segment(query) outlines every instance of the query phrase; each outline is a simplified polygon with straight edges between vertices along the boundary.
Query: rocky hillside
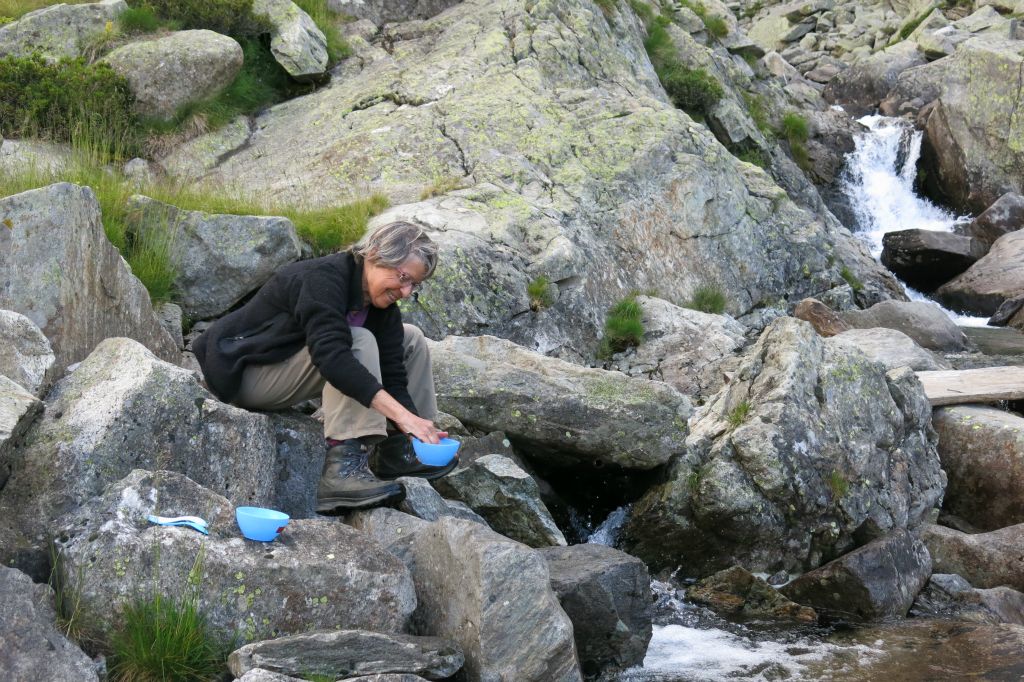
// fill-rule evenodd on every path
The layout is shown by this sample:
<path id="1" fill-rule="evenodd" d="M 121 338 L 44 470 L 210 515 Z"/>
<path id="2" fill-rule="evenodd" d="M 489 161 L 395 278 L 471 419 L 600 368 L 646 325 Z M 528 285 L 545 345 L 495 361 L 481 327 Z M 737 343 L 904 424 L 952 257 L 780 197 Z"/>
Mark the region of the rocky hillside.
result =
<path id="1" fill-rule="evenodd" d="M 214 667 L 189 679 L 360 679 L 579 680 L 642 666 L 652 635 L 651 577 L 698 580 L 688 598 L 734 617 L 793 624 L 943 618 L 992 624 L 994 641 L 1024 641 L 1024 492 L 1024 423 L 1019 402 L 933 408 L 915 371 L 1024 364 L 1024 164 L 1020 116 L 1024 5 L 880 0 L 862 3 L 579 0 L 247 1 L 210 5 L 108 0 L 76 5 L 12 6 L 0 29 L 0 421 L 0 630 L 16 654 L 0 658 L 3 679 L 129 679 L 122 642 L 139 604 L 163 598 L 203 615 Z M 422 223 L 441 247 L 439 268 L 402 314 L 430 336 L 442 425 L 463 443 L 458 470 L 437 482 L 402 478 L 405 497 L 398 505 L 333 518 L 315 515 L 315 490 L 326 453 L 313 409 L 260 414 L 222 403 L 207 390 L 188 346 L 196 332 L 246 299 L 282 265 L 344 247 L 372 226 L 399 219 Z M 916 189 L 968 216 L 953 234 L 917 230 L 887 235 L 882 260 L 897 276 L 959 310 L 990 316 L 1000 328 L 966 333 L 935 305 L 909 299 L 901 281 L 871 256 L 848 193 L 845 160 L 867 128 L 852 117 L 877 111 L 902 119 L 923 135 Z M 250 505 L 280 508 L 293 519 L 271 545 L 240 538 L 233 509 Z M 210 533 L 150 523 L 150 516 L 201 515 Z M 583 542 L 616 509 L 611 547 Z"/>

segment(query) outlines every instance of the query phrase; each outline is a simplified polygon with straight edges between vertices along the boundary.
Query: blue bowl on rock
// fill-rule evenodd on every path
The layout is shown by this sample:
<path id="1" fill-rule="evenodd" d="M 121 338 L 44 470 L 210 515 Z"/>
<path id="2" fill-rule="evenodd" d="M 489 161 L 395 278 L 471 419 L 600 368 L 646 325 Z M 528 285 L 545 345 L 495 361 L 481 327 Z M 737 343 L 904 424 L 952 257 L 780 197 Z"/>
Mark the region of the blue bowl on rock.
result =
<path id="1" fill-rule="evenodd" d="M 461 444 L 460 442 L 450 438 L 442 438 L 438 444 L 428 444 L 413 437 L 412 441 L 415 454 L 421 463 L 432 466 L 445 466 L 454 458 Z"/>
<path id="2" fill-rule="evenodd" d="M 236 507 L 236 520 L 244 537 L 255 541 L 269 542 L 274 540 L 289 522 L 290 516 L 282 512 L 270 509 L 254 507 Z"/>

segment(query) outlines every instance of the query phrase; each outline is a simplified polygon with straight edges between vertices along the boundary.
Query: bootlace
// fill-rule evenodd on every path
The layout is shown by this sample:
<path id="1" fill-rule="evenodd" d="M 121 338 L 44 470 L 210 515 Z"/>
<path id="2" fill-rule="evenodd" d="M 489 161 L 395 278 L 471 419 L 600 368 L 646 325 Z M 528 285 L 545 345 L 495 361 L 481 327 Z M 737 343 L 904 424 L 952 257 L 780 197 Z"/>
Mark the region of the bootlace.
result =
<path id="1" fill-rule="evenodd" d="M 347 457 L 342 463 L 340 472 L 343 477 L 352 477 L 364 479 L 373 479 L 375 478 L 370 469 L 368 464 L 369 452 L 363 451 L 354 456 Z"/>

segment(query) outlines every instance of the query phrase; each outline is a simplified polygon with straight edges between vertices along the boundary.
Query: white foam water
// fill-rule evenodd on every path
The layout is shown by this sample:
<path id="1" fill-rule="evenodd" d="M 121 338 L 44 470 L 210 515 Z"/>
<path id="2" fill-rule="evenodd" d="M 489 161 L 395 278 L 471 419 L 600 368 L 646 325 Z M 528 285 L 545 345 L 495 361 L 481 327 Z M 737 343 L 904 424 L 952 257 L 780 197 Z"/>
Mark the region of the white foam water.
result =
<path id="1" fill-rule="evenodd" d="M 587 539 L 587 543 L 609 546 L 614 546 L 617 540 L 621 528 L 624 523 L 629 511 L 631 505 L 625 505 L 614 510 L 594 531 Z"/>

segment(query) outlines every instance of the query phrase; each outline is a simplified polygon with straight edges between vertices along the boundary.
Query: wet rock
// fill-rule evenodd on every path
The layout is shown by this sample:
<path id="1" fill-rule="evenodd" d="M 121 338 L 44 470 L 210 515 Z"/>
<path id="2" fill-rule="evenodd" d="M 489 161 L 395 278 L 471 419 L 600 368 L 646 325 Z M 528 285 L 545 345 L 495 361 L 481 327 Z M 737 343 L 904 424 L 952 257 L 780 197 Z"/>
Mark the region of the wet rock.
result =
<path id="1" fill-rule="evenodd" d="M 248 644 L 231 653 L 228 663 L 233 674 L 238 677 L 255 668 L 296 676 L 316 675 L 338 679 L 370 674 L 401 673 L 415 674 L 430 680 L 447 679 L 462 667 L 464 658 L 459 648 L 441 638 L 381 633 L 356 630 L 337 630 L 329 632 L 315 632 L 294 635 Z"/>
<path id="2" fill-rule="evenodd" d="M 881 327 L 898 330 L 910 337 L 919 345 L 929 350 L 948 351 L 959 351 L 966 350 L 968 346 L 966 337 L 963 332 L 938 306 L 927 302 L 884 301 L 864 310 L 838 313 L 845 322 L 853 327 L 863 329 Z"/>
<path id="3" fill-rule="evenodd" d="M 458 417 L 466 425 L 486 431 L 500 430 L 544 454 L 553 465 L 566 466 L 595 463 L 619 465 L 626 468 L 649 469 L 665 463 L 682 448 L 691 407 L 688 399 L 664 383 L 626 377 L 619 373 L 583 367 L 536 353 L 499 338 L 485 337 L 451 337 L 431 346 L 439 408 Z"/>
<path id="4" fill-rule="evenodd" d="M 157 359 L 141 345 L 128 339 L 107 339 L 48 394 L 45 413 L 29 433 L 11 461 L 11 479 L 0 494 L 0 544 L 5 563 L 14 557 L 48 560 L 48 553 L 42 542 L 57 517 L 70 512 L 137 467 L 165 468 L 186 472 L 197 481 L 238 504 L 268 506 L 273 501 L 275 462 L 274 436 L 267 417 L 221 403 L 200 386 L 193 373 Z"/>
<path id="5" fill-rule="evenodd" d="M 635 504 L 623 532 L 624 548 L 654 567 L 681 565 L 688 575 L 703 576 L 737 563 L 756 571 L 808 570 L 852 549 L 865 528 L 873 528 L 875 535 L 917 524 L 940 502 L 945 482 L 936 451 L 929 404 L 917 376 L 906 367 L 886 374 L 882 367 L 859 352 L 818 336 L 809 324 L 789 317 L 774 320 L 745 358 L 734 378 L 692 421 L 686 451 L 668 470 L 668 481 L 653 488 Z"/>
<path id="6" fill-rule="evenodd" d="M 17 312 L 6 310 L 0 310 L 0 375 L 4 375 L 35 396 L 41 397 L 49 387 L 55 373 L 55 357 L 49 342 L 45 336 L 31 320 Z"/>
<path id="7" fill-rule="evenodd" d="M 92 660 L 75 644 L 57 629 L 53 590 L 48 585 L 35 583 L 26 575 L 16 569 L 0 566 L 0 639 L 3 643 L 3 653 L 0 657 L 0 677 L 5 680 L 73 680 L 85 682 L 99 679 Z"/>
<path id="8" fill-rule="evenodd" d="M 642 664 L 652 633 L 652 609 L 649 574 L 643 562 L 616 549 L 594 544 L 581 544 L 568 547 L 552 547 L 539 550 L 546 562 L 551 576 L 551 585 L 563 608 L 573 623 L 575 642 L 583 672 L 589 676 L 608 669 L 623 669 Z"/>
<path id="9" fill-rule="evenodd" d="M 0 373 L 0 491 L 5 486 L 10 474 L 10 467 L 14 449 L 37 416 L 43 409 L 43 402 Z"/>
<path id="10" fill-rule="evenodd" d="M 458 3 L 458 0 L 329 0 L 328 6 L 335 12 L 362 19 L 367 19 L 378 25 L 387 23 L 402 22 L 419 19 L 427 19 Z"/>
<path id="11" fill-rule="evenodd" d="M 402 477 L 397 479 L 405 491 L 405 496 L 398 506 L 402 511 L 427 521 L 434 521 L 443 516 L 450 516 L 476 522 L 486 526 L 487 522 L 478 514 L 470 509 L 455 505 L 442 497 L 424 478 Z"/>
<path id="12" fill-rule="evenodd" d="M 932 556 L 935 573 L 954 573 L 963 577 L 975 587 L 984 588 L 1007 586 L 1019 591 L 1024 591 L 1024 524 L 1019 524 L 984 533 L 970 534 L 941 526 L 926 524 L 923 528 L 921 536 Z"/>
<path id="13" fill-rule="evenodd" d="M 909 285 L 923 292 L 931 292 L 962 273 L 986 253 L 985 245 L 971 237 L 929 230 L 913 229 L 887 233 L 883 238 L 883 249 L 880 261 Z"/>
<path id="14" fill-rule="evenodd" d="M 686 591 L 689 600 L 708 607 L 720 614 L 747 619 L 789 620 L 804 623 L 817 623 L 817 614 L 813 609 L 790 601 L 768 583 L 738 565 L 721 571 L 699 581 Z"/>
<path id="15" fill-rule="evenodd" d="M 0 251 L 0 307 L 26 315 L 45 335 L 52 345 L 58 371 L 86 357 L 100 341 L 111 336 L 126 336 L 137 340 L 165 360 L 176 361 L 180 355 L 172 338 L 164 331 L 154 313 L 146 289 L 132 274 L 118 252 L 108 241 L 103 231 L 98 203 L 91 189 L 66 183 L 59 183 L 0 199 L 0 213 L 3 217 L 5 248 Z"/>
<path id="16" fill-rule="evenodd" d="M 911 617 L 944 617 L 986 623 L 1012 623 L 1024 625 L 1024 594 L 1007 587 L 999 587 L 987 589 L 975 589 L 961 576 L 953 574 L 933 574 L 925 587 L 915 600 L 910 612 Z"/>
<path id="17" fill-rule="evenodd" d="M 248 216 L 187 211 L 137 194 L 129 200 L 131 229 L 142 235 L 154 231 L 174 234 L 172 249 L 179 266 L 174 285 L 185 312 L 193 318 L 208 318 L 224 313 L 244 297 L 264 284 L 278 268 L 299 259 L 301 251 L 300 243 L 292 222 L 284 217 Z"/>
<path id="18" fill-rule="evenodd" d="M 950 364 L 939 356 L 920 347 L 909 336 L 895 329 L 874 328 L 872 329 L 855 329 L 843 332 L 833 337 L 833 343 L 861 351 L 870 358 L 880 363 L 888 370 L 907 367 L 917 371 L 951 369 Z"/>
<path id="19" fill-rule="evenodd" d="M 413 575 L 419 600 L 413 619 L 415 629 L 458 641 L 465 655 L 465 674 L 471 679 L 510 679 L 541 682 L 582 679 L 573 638 L 573 626 L 551 589 L 547 566 L 539 553 L 471 522 L 443 517 L 417 533 L 412 540 Z"/>
<path id="20" fill-rule="evenodd" d="M 852 328 L 838 315 L 838 314 L 825 304 L 813 298 L 801 300 L 793 310 L 793 317 L 809 322 L 821 336 L 826 337 L 834 336 Z"/>
<path id="21" fill-rule="evenodd" d="M 939 436 L 938 452 L 949 480 L 943 507 L 985 532 L 1024 522 L 1024 417 L 985 406 L 964 405 L 937 408 L 933 416 L 933 424 Z"/>
<path id="22" fill-rule="evenodd" d="M 211 98 L 232 83 L 242 66 L 243 56 L 241 46 L 232 38 L 207 30 L 177 31 L 163 37 L 129 43 L 110 52 L 101 60 L 127 79 L 135 100 L 135 109 L 140 116 L 169 121 L 185 105 Z"/>
<path id="23" fill-rule="evenodd" d="M 475 512 L 481 515 L 496 532 L 533 547 L 541 547 L 566 544 L 566 540 L 554 522 L 547 508 L 541 500 L 537 483 L 524 471 L 507 458 L 500 455 L 490 455 L 480 458 L 472 465 L 435 481 L 434 484 L 441 493 L 464 502 Z"/>
<path id="24" fill-rule="evenodd" d="M 275 59 L 291 77 L 297 80 L 309 80 L 318 78 L 325 73 L 328 63 L 328 56 L 325 36 L 309 15 L 291 0 L 254 0 L 252 8 L 254 16 L 264 16 L 271 24 L 271 51 Z"/>
<path id="25" fill-rule="evenodd" d="M 932 570 L 932 561 L 924 544 L 907 530 L 900 530 L 875 540 L 819 568 L 804 574 L 780 590 L 784 595 L 795 601 L 831 615 L 858 620 L 876 620 L 906 615 L 918 593 L 928 580 Z"/>
<path id="26" fill-rule="evenodd" d="M 1002 196 L 972 221 L 967 227 L 967 233 L 989 246 L 1006 234 L 1024 228 L 1024 196 L 1011 192 Z"/>
<path id="27" fill-rule="evenodd" d="M 409 573 L 401 562 L 363 534 L 334 520 L 293 520 L 272 544 L 243 539 L 235 523 L 232 503 L 177 472 L 136 470 L 62 521 L 56 542 L 62 579 L 76 587 L 81 618 L 99 633 L 107 633 L 120 622 L 124 605 L 132 596 L 150 594 L 154 589 L 171 596 L 197 595 L 198 606 L 219 638 L 226 641 L 237 634 L 243 643 L 316 629 L 362 629 L 383 632 L 401 632 L 417 601 Z M 151 525 L 146 519 L 148 514 L 168 516 L 196 514 L 209 522 L 209 537 L 187 528 Z"/>
<path id="28" fill-rule="evenodd" d="M 1018 231 L 1003 236 L 994 243 L 987 254 L 956 279 L 942 286 L 935 294 L 947 305 L 956 310 L 976 312 L 985 315 L 992 315 L 1005 300 L 1024 296 L 1024 231 Z"/>
<path id="29" fill-rule="evenodd" d="M 102 2 L 83 4 L 58 4 L 44 7 L 28 13 L 17 20 L 0 27 L 0 57 L 14 56 L 27 57 L 35 53 L 55 61 L 63 57 L 75 58 L 81 56 L 108 32 L 108 26 L 128 7 L 124 0 L 106 0 Z"/>

